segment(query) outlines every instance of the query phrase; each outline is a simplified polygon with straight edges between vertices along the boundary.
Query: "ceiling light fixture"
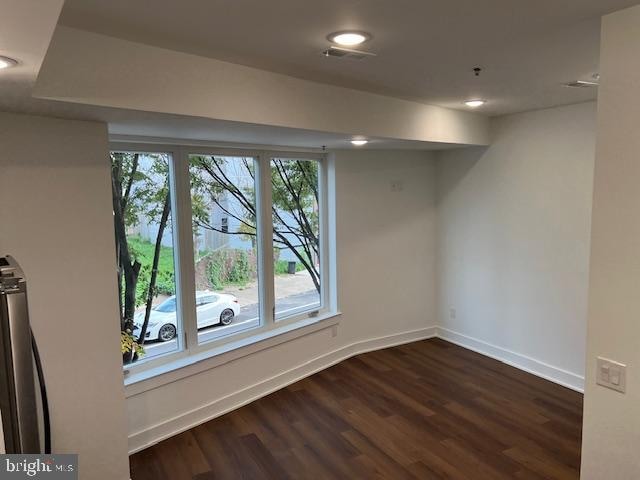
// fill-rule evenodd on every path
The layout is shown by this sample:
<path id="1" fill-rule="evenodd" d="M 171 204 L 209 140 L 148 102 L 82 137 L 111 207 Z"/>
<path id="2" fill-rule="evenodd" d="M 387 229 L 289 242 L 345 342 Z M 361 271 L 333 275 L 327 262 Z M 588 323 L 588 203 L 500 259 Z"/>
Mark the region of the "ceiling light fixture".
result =
<path id="1" fill-rule="evenodd" d="M 6 69 L 15 66 L 18 62 L 14 59 L 8 57 L 0 56 L 0 70 L 2 69 Z"/>
<path id="2" fill-rule="evenodd" d="M 371 35 L 365 32 L 349 31 L 341 31 L 332 33 L 327 37 L 330 42 L 340 45 L 349 47 L 359 45 L 371 39 Z"/>
<path id="3" fill-rule="evenodd" d="M 485 104 L 486 102 L 485 100 L 475 99 L 471 100 L 469 100 L 464 102 L 465 104 L 466 105 L 471 108 L 476 108 L 481 106 Z"/>
<path id="4" fill-rule="evenodd" d="M 355 146 L 362 146 L 367 144 L 368 142 L 368 140 L 360 139 L 354 139 L 350 142 Z"/>

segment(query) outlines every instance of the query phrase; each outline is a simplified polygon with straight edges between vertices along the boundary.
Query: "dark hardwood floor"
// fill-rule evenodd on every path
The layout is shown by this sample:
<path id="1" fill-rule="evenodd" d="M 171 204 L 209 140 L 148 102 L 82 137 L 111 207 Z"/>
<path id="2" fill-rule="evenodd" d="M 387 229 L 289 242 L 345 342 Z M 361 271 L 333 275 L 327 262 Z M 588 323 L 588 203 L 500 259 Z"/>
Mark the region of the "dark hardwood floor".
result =
<path id="1" fill-rule="evenodd" d="M 476 480 L 523 479 L 579 479 L 582 408 L 582 395 L 437 338 L 360 355 L 345 361 L 230 413 L 162 442 L 131 457 L 132 480 L 289 479 L 471 479 Z"/>

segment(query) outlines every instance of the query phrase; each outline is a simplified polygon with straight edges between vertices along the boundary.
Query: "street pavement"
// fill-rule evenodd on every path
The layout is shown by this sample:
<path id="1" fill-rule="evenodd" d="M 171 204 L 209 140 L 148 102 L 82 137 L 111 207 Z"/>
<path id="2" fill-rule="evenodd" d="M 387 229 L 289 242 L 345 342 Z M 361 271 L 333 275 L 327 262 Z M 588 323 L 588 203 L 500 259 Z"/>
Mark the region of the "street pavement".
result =
<path id="1" fill-rule="evenodd" d="M 242 330 L 255 327 L 259 325 L 259 303 L 252 303 L 241 307 L 241 313 L 235 317 L 231 324 L 226 326 L 220 325 L 204 328 L 199 330 L 198 335 L 200 341 L 207 341 Z M 276 318 L 279 319 L 296 313 L 296 311 L 309 310 L 315 307 L 320 308 L 319 293 L 314 289 L 280 298 L 276 300 Z M 146 353 L 143 358 L 147 359 L 162 354 L 171 352 L 177 349 L 177 342 L 175 339 L 168 342 L 160 342 L 156 340 L 150 340 L 146 342 L 144 346 Z"/>

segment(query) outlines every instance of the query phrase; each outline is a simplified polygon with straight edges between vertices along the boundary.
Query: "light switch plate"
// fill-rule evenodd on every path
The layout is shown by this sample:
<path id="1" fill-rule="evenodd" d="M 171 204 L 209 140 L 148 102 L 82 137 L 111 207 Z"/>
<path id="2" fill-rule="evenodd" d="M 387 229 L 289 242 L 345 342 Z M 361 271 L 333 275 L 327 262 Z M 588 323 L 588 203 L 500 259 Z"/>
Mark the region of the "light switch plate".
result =
<path id="1" fill-rule="evenodd" d="M 625 394 L 626 388 L 626 365 L 612 360 L 601 357 L 597 357 L 597 363 L 596 380 L 597 384 L 620 392 Z"/>

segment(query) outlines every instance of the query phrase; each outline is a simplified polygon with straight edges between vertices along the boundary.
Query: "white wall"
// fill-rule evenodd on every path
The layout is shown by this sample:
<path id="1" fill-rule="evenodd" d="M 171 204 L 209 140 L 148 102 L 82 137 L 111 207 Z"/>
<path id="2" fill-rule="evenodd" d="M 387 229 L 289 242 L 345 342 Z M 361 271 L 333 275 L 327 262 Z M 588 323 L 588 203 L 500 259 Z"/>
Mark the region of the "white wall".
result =
<path id="1" fill-rule="evenodd" d="M 129 420 L 131 436 L 130 447 L 134 450 L 225 411 L 362 349 L 386 346 L 392 343 L 418 339 L 433 334 L 435 319 L 435 212 L 434 165 L 432 154 L 416 152 L 343 151 L 336 154 L 337 251 L 339 303 L 343 315 L 335 338 L 329 328 L 147 392 L 128 398 Z M 403 191 L 391 191 L 391 181 L 402 181 Z"/>
<path id="2" fill-rule="evenodd" d="M 36 97 L 153 112 L 160 112 L 320 131 L 422 141 L 485 145 L 488 141 L 488 119 L 483 115 L 398 99 L 299 79 L 258 69 L 160 48 L 61 26 L 59 26 L 45 58 L 34 93 Z M 70 61 L 75 68 L 67 68 Z"/>
<path id="3" fill-rule="evenodd" d="M 587 369 L 584 416 L 582 467 L 582 478 L 586 480 L 615 479 L 640 479 L 640 180 L 640 57 L 637 52 L 640 41 L 640 5 L 605 17 L 603 21 L 600 67 L 602 82 L 599 90 L 593 219 L 587 357 Z M 627 393 L 623 394 L 595 385 L 596 356 L 602 356 L 627 364 Z"/>
<path id="4" fill-rule="evenodd" d="M 118 347 L 117 296 L 105 125 L 0 113 L 0 182 L 0 226 L 0 251 L 16 255 L 29 275 L 33 327 L 40 340 L 52 402 L 55 451 L 81 453 L 81 467 L 98 472 L 92 478 L 127 479 L 127 430 L 130 449 L 136 450 L 239 405 L 359 351 L 430 336 L 438 331 L 459 341 L 478 340 L 470 345 L 497 355 L 510 354 L 524 366 L 578 387 L 582 375 L 593 156 L 594 104 L 585 104 L 494 119 L 492 146 L 487 149 L 465 149 L 438 154 L 420 152 L 342 151 L 336 153 L 337 253 L 339 298 L 343 314 L 335 338 L 328 328 L 146 392 L 131 394 L 125 405 Z M 436 299 L 437 251 L 440 289 Z M 449 306 L 457 308 L 456 319 L 449 319 Z M 402 191 L 392 191 L 391 182 L 402 184 Z M 87 341 L 87 334 L 105 341 Z"/>
<path id="5" fill-rule="evenodd" d="M 584 365 L 590 229 L 596 111 L 594 102 L 496 118 L 491 121 L 491 147 L 445 151 L 438 154 L 438 320 L 443 336 L 577 389 L 582 388 Z"/>
<path id="6" fill-rule="evenodd" d="M 123 480 L 128 478 L 125 402 L 122 381 L 115 273 L 114 242 L 106 124 L 61 120 L 0 112 L 0 253 L 16 256 L 28 278 L 30 316 L 42 358 L 51 407 L 53 450 L 57 453 L 79 453 L 80 477 L 95 480 Z"/>

